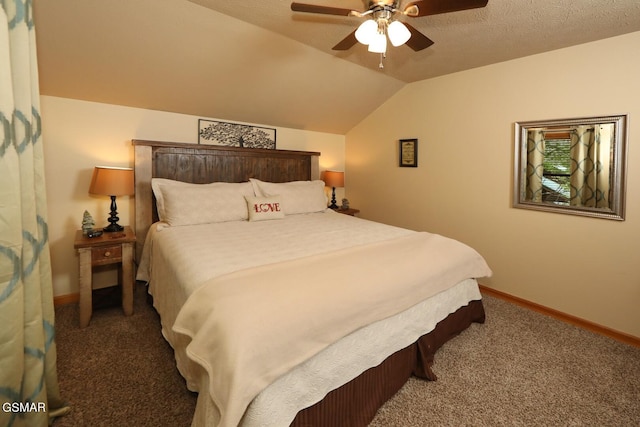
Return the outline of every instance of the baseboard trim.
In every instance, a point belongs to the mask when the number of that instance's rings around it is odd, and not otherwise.
[[[54,297],[54,307],[79,302],[79,293],[74,293],[72,294],[62,295]]]
[[[481,293],[492,296],[559,320],[581,328],[616,340],[626,344],[632,345],[636,347],[640,347],[640,338],[614,330],[580,318],[529,301],[479,284]]]

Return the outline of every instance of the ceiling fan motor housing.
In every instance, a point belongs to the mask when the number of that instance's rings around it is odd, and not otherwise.
[[[370,9],[375,6],[392,6],[393,8],[397,8],[400,2],[396,0],[379,0],[377,1],[369,1],[369,5],[368,8]]]

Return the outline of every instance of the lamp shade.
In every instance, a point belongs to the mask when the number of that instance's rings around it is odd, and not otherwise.
[[[374,36],[370,42],[368,46],[368,51],[375,53],[386,53],[387,43],[387,38],[384,33],[377,32]]]
[[[332,171],[324,171],[324,181],[326,186],[331,187],[344,187],[344,172]]]
[[[368,45],[375,36],[378,30],[378,25],[376,21],[370,19],[363,22],[358,28],[355,33],[356,38],[361,44]]]
[[[114,196],[134,195],[134,173],[133,169],[129,168],[107,167],[103,166],[95,166],[89,190],[90,194]]]
[[[389,39],[394,47],[400,46],[407,42],[410,38],[411,34],[407,27],[403,23],[399,21],[393,21],[388,27],[387,31]]]

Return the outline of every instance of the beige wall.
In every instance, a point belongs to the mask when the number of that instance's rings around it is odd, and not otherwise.
[[[347,196],[363,217],[409,228],[434,232],[456,238],[471,245],[484,255],[494,272],[493,278],[480,280],[487,286],[640,338],[640,150],[638,146],[640,131],[640,32],[410,84],[347,134]],[[630,130],[627,184],[626,221],[622,222],[511,208],[514,122],[519,121],[617,114],[630,113]],[[419,168],[398,168],[397,140],[406,138],[419,138]]]
[[[107,225],[110,201],[108,197],[89,196],[88,189],[93,169],[95,165],[133,166],[134,158],[131,139],[196,143],[198,121],[200,117],[43,96],[41,102],[45,156],[45,176],[47,185],[49,234],[51,249],[54,295],[59,296],[78,292],[77,258],[73,246],[75,231],[80,228],[84,210],[88,210],[94,218],[98,226]],[[320,169],[344,170],[344,136],[284,128],[277,128],[277,148],[321,152]],[[120,224],[134,225],[134,198],[120,197],[117,199]],[[115,280],[115,272],[108,271],[94,277],[98,286],[111,285]],[[343,192],[341,188],[337,196],[342,197]]]

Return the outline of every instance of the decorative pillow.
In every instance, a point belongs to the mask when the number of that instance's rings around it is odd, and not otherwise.
[[[241,183],[229,183],[219,182],[208,184],[194,184],[162,179],[152,179],[152,187],[155,195],[158,208],[159,218],[172,226],[244,220],[248,219],[248,213],[244,196],[254,196],[253,186],[249,182]]]
[[[284,218],[285,214],[282,208],[281,196],[260,197],[254,196],[245,196],[248,211],[249,221],[258,221]]]
[[[265,197],[279,195],[282,200],[285,215],[318,212],[323,211],[327,209],[327,198],[324,191],[324,182],[320,180],[308,181],[295,181],[283,183],[276,183],[266,182],[255,179],[249,179],[253,186],[256,196],[260,196]]]

